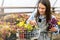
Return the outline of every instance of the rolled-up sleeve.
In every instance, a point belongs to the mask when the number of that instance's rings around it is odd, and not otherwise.
[[[37,11],[37,9],[34,10],[36,11],[32,13],[26,22],[27,23],[29,23],[30,20],[35,20],[35,16]]]

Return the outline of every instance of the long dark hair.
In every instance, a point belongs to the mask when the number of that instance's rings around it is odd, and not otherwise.
[[[51,20],[51,12],[50,8],[51,10],[50,1],[48,0],[39,0],[38,4],[38,6],[40,2],[41,3],[46,6],[46,12],[45,10],[46,19],[46,23],[50,22],[48,21]],[[40,16],[38,9],[35,17],[38,18],[36,17]]]

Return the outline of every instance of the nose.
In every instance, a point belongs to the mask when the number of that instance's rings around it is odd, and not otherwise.
[[[43,12],[43,9],[40,8],[39,11],[42,12]]]

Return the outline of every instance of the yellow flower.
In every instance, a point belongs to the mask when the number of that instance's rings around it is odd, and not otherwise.
[[[3,26],[3,30],[4,28],[7,32],[8,31],[12,29],[7,25],[8,26]]]
[[[0,39],[1,40],[3,40],[2,36]]]
[[[19,18],[16,19],[19,20]]]
[[[56,22],[58,23],[59,26],[60,24],[60,22]]]
[[[23,21],[19,23],[16,25],[20,27],[23,26],[25,22]]]
[[[24,26],[26,30],[28,25],[26,24],[24,24],[24,25]]]
[[[10,25],[10,22],[7,22],[7,25]]]
[[[0,28],[3,28],[3,25],[0,25]]]
[[[28,30],[32,30],[34,28],[29,24],[25,24],[25,26],[24,27]]]

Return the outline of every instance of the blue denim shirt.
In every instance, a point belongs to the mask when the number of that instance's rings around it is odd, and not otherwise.
[[[36,10],[35,12],[31,14],[31,15],[26,22],[29,23],[29,20],[35,20]],[[42,21],[46,19],[42,16],[38,17],[43,20]],[[54,18],[56,17],[52,15],[52,18]],[[57,29],[59,28],[57,27],[56,27]]]
[[[38,35],[36,36],[39,36],[40,33],[38,32],[41,31],[39,32],[43,31],[47,31],[45,30],[46,28],[45,29],[43,28],[48,26],[49,25],[45,25],[46,21],[46,18],[43,16],[41,16],[38,18],[42,19],[42,23],[40,23],[38,22],[39,27],[41,30],[36,30],[32,33],[35,33],[35,31]],[[30,20],[35,20],[35,17],[36,13],[32,13],[32,14],[26,22],[29,23]],[[58,34],[59,32],[58,25],[56,25],[55,28],[56,28],[58,32],[56,33],[54,32],[53,34]],[[52,15],[52,18],[54,18],[56,17]]]

